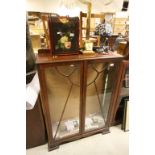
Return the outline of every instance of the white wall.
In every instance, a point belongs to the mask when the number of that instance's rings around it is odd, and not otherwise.
[[[46,12],[50,12],[54,13],[58,11],[57,10],[60,6],[60,0],[26,0],[27,6],[27,11],[33,11]],[[92,12],[96,13],[103,12],[117,12],[121,11],[123,3],[123,0],[113,0],[113,2],[109,5],[105,6],[103,2],[106,0],[92,0]],[[75,5],[79,7],[81,11],[86,12],[87,10],[87,6],[81,3],[77,0],[75,0]]]

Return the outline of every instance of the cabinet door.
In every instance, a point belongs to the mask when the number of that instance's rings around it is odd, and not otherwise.
[[[47,101],[47,105],[49,113],[49,118],[51,126],[52,134],[53,140],[58,140],[60,139],[69,137],[79,133],[79,127],[80,99],[80,73],[81,67],[80,63],[57,63],[59,64],[54,64],[49,66],[45,68],[45,82],[46,86],[47,96],[48,100]]]
[[[115,81],[116,67],[117,66],[113,63],[111,62],[93,61],[88,63],[87,72],[86,91],[86,98],[85,121],[85,131],[90,131],[90,130],[103,128],[106,126],[109,109],[111,101],[112,94],[114,81]]]

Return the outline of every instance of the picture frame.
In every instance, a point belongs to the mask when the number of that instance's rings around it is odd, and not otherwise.
[[[85,50],[88,51],[93,51],[93,42],[90,41],[86,41],[85,44]]]
[[[50,48],[52,55],[64,55],[79,54],[79,18],[77,17],[59,16],[50,16],[48,22],[49,31],[50,43]]]

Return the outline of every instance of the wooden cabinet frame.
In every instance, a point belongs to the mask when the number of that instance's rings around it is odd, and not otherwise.
[[[129,60],[123,60],[121,63],[120,68],[119,79],[118,84],[116,97],[116,101],[114,102],[116,102],[114,106],[114,110],[111,122],[111,126],[116,125],[121,122],[118,122],[115,120],[116,114],[120,104],[120,100],[121,102],[120,97],[121,89],[125,75],[126,70],[129,66]]]

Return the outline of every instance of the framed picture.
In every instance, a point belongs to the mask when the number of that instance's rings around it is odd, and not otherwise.
[[[49,28],[49,33],[50,41],[51,51],[53,55],[63,55],[78,54],[79,52],[79,18],[77,17],[52,16],[50,17],[49,18],[48,24]]]
[[[93,42],[88,41],[86,42],[85,43],[85,50],[88,51],[93,51]]]

